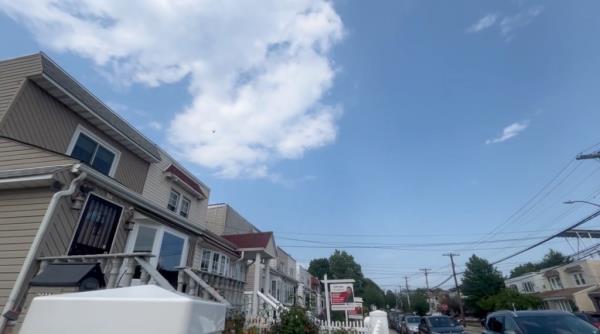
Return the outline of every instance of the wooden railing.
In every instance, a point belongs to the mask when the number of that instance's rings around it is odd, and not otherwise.
[[[114,254],[78,255],[66,256],[62,256],[42,257],[37,259],[40,261],[40,272],[44,270],[48,264],[55,263],[99,263],[106,278],[106,288],[125,287],[131,286],[136,267],[139,265],[140,269],[140,284],[156,284],[166,289],[175,291],[171,284],[147,261],[154,256],[150,253],[116,253]]]

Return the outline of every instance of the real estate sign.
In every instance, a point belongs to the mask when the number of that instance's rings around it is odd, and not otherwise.
[[[349,310],[356,308],[359,303],[355,303],[354,296],[353,284],[349,283],[345,283],[341,284],[330,284],[330,293],[331,309],[332,311]]]
[[[360,304],[359,305],[352,309],[348,310],[348,318],[351,319],[355,319],[362,320],[363,318],[363,312],[362,305],[363,301],[361,297],[355,297],[354,299],[356,304]]]

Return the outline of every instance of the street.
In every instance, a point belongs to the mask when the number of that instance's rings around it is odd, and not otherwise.
[[[468,327],[465,329],[465,333],[472,334],[481,334],[482,332],[483,331],[479,328],[475,327]],[[390,328],[389,333],[392,334],[398,334],[398,332],[393,329]]]

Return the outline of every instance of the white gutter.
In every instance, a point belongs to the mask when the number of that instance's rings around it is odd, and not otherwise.
[[[26,282],[26,278],[29,271],[35,262],[36,261],[36,257],[43,239],[49,227],[55,210],[61,198],[63,197],[72,195],[81,181],[87,177],[86,173],[82,172],[79,176],[72,180],[68,189],[56,192],[52,197],[45,214],[41,222],[37,232],[14,284],[3,310],[2,315],[0,318],[0,333],[2,333],[9,319],[5,317],[6,312],[11,311],[17,304],[19,297]],[[75,164],[70,172],[76,173],[80,170],[81,165]]]
[[[105,175],[86,165],[82,164],[80,170],[88,174],[88,179],[93,180],[98,182],[100,187],[103,187],[115,194],[120,196],[133,204],[152,212],[159,213],[162,218],[166,220],[174,223],[180,227],[198,234],[199,235],[203,235],[205,234],[202,228],[196,225],[166,209],[146,199],[140,194],[134,192],[115,180]]]

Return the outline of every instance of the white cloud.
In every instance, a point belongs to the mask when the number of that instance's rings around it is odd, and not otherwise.
[[[482,17],[472,25],[467,28],[465,32],[472,33],[477,33],[493,27],[497,27],[499,34],[505,41],[509,42],[514,38],[516,30],[524,27],[531,23],[543,10],[543,6],[536,6],[521,10],[514,15],[501,16],[497,14],[488,14]]]
[[[487,14],[481,18],[475,23],[471,26],[466,29],[467,32],[471,32],[472,33],[481,31],[491,27],[495,24],[497,19],[497,15],[495,14]]]
[[[16,1],[0,0],[0,10],[28,26],[39,43],[55,51],[74,53],[91,60],[119,84],[142,83],[153,87],[189,78],[190,105],[173,117],[167,131],[170,144],[181,149],[181,155],[196,163],[213,169],[225,177],[264,177],[269,175],[269,165],[280,159],[299,159],[307,151],[332,143],[336,137],[336,121],[342,110],[337,106],[323,104],[322,99],[333,83],[335,70],[329,57],[329,49],[343,38],[343,25],[331,2],[324,0],[266,0],[262,1],[210,0],[195,1],[139,0],[132,1],[110,0],[103,1],[39,0]]]
[[[516,122],[509,125],[503,129],[502,133],[499,137],[491,139],[486,140],[486,144],[500,143],[510,139],[518,135],[522,132],[527,129],[530,121],[526,120],[522,122]]]
[[[149,122],[148,123],[148,127],[149,127],[154,130],[158,131],[162,130],[162,124],[156,121],[151,121]]]
[[[514,35],[514,31],[527,25],[531,23],[542,11],[544,7],[536,6],[520,12],[515,15],[511,16],[507,16],[503,18],[500,22],[500,32],[503,37],[508,41],[512,39]]]

